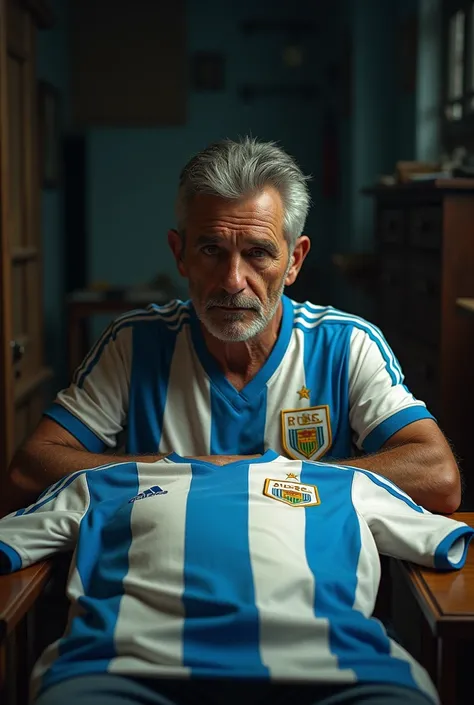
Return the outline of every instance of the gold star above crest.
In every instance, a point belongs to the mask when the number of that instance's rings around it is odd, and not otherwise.
[[[297,475],[293,473],[288,473],[286,479],[288,480],[292,479],[298,481],[298,477]]]
[[[301,389],[296,392],[299,394],[299,399],[310,399],[310,391],[312,391],[304,386],[306,385],[303,385]]]

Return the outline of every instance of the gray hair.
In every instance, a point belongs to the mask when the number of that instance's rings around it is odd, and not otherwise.
[[[284,234],[291,251],[298,237],[302,234],[310,204],[310,198],[307,182],[310,177],[305,176],[293,158],[273,142],[260,142],[250,137],[245,137],[237,141],[228,139],[212,144],[191,159],[181,173],[176,208],[176,213],[179,232],[184,234],[188,204],[196,194],[203,193],[230,199],[239,199],[257,193],[267,186],[273,186],[279,193],[282,199],[284,212]]]

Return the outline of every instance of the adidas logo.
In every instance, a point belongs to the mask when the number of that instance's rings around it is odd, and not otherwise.
[[[167,494],[168,491],[163,489],[157,485],[155,485],[131,498],[128,503],[136,502],[135,501],[154,496]]]

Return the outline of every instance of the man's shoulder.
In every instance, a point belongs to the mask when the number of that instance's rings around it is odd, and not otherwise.
[[[188,324],[190,316],[190,302],[178,300],[174,300],[164,305],[150,304],[144,308],[132,310],[125,313],[115,319],[112,325],[112,334],[117,335],[121,330],[128,329],[154,329],[159,328],[163,331],[169,331],[175,334],[179,333],[186,324]]]
[[[308,301],[302,303],[294,301],[292,301],[294,309],[294,327],[300,329],[306,333],[317,332],[321,327],[326,328],[348,328],[351,330],[358,330],[373,335],[380,335],[381,333],[377,326],[373,324],[366,319],[353,313],[347,312],[329,305],[326,306],[316,305]]]

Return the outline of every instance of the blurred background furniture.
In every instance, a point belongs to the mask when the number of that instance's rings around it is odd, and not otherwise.
[[[45,363],[44,344],[43,273],[42,241],[40,226],[40,148],[38,131],[37,78],[37,41],[38,29],[51,27],[53,17],[46,1],[0,0],[0,504],[6,490],[6,469],[14,450],[36,425],[42,414],[47,385],[53,377],[53,370]]]
[[[406,384],[412,393],[424,401],[437,419],[459,457],[465,480],[464,509],[474,509],[474,447],[472,443],[472,411],[474,386],[468,383],[472,377],[474,354],[474,327],[468,318],[460,315],[456,302],[458,298],[474,297],[474,179],[451,179],[428,182],[415,182],[394,186],[379,186],[363,191],[374,198],[375,212],[375,242],[379,271],[374,288],[375,300],[375,323],[379,325],[398,358],[406,377]]]

